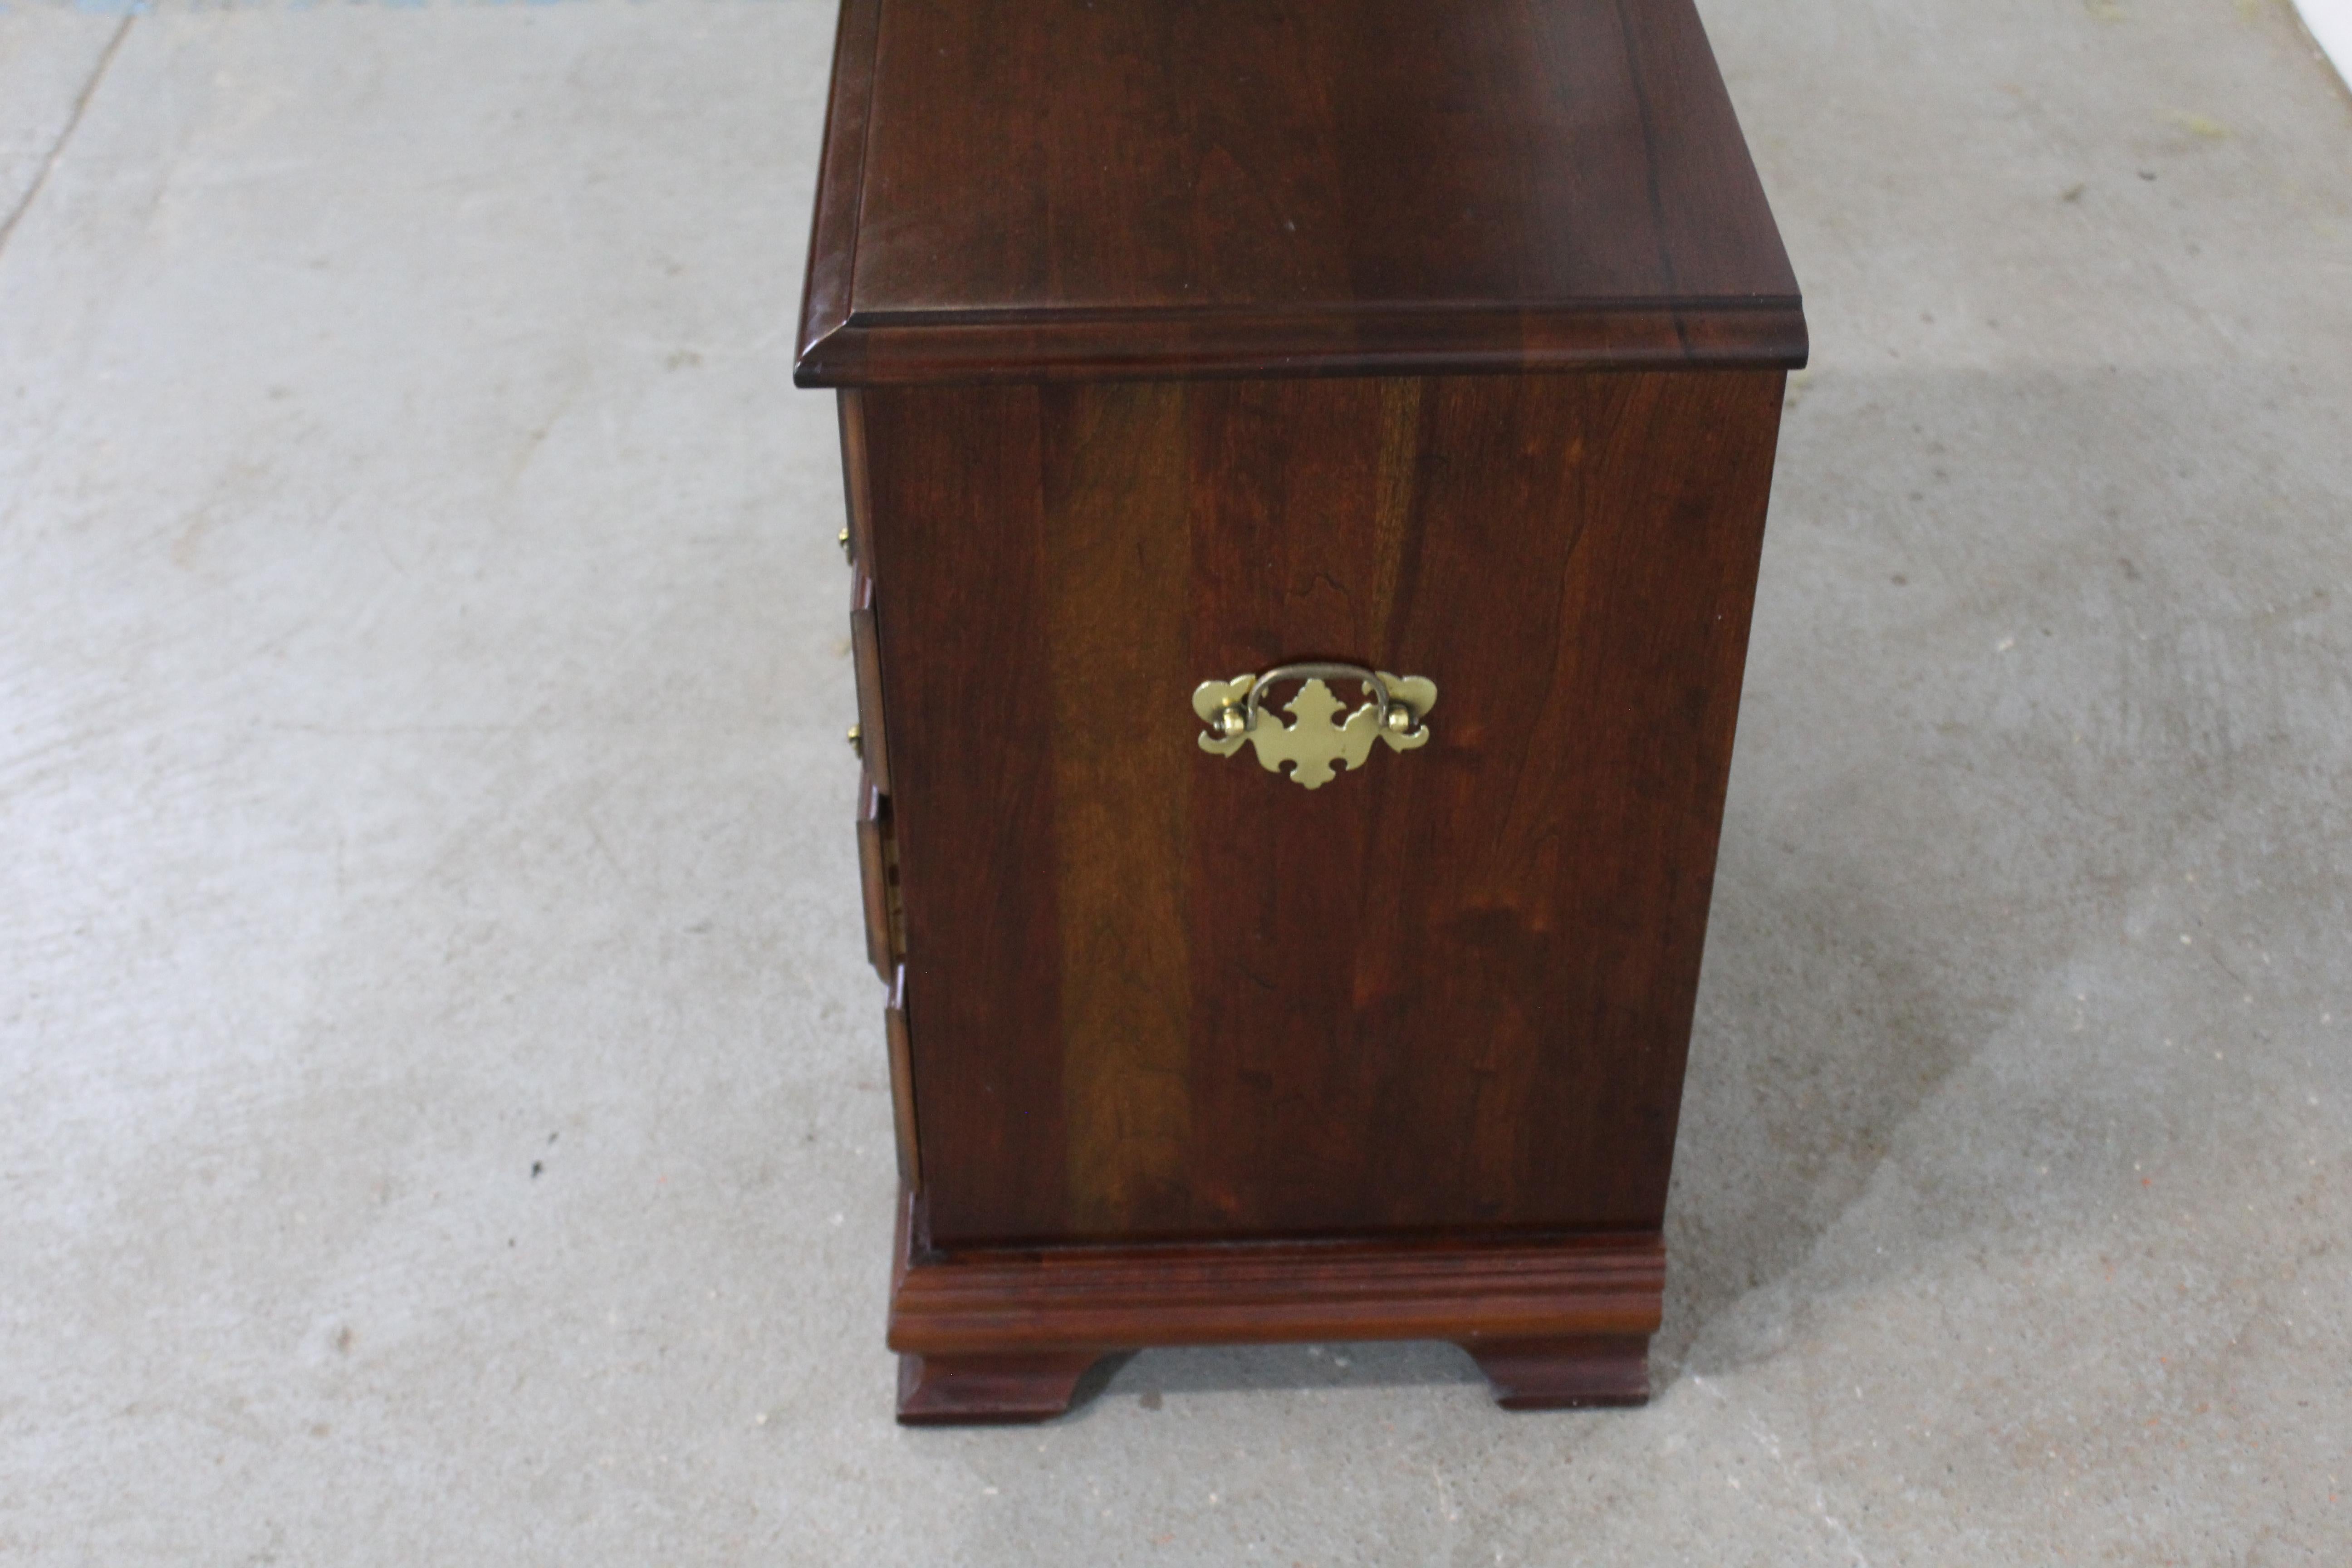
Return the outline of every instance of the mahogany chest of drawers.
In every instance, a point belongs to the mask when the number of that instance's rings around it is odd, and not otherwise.
[[[1807,353],[1797,287],[1690,0],[845,0],[840,26],[795,374],[838,392],[848,500],[867,940],[883,980],[904,1197],[889,1312],[902,1421],[1038,1419],[1064,1410],[1085,1367],[1117,1349],[1223,1342],[1439,1337],[1466,1347],[1511,1406],[1639,1403],[1663,1287],[1662,1221],[1785,375]]]

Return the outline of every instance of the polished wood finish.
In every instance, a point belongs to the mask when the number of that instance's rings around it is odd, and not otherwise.
[[[895,851],[889,840],[887,799],[868,774],[862,779],[856,827],[868,960],[886,984],[893,983],[899,957],[896,932]]]
[[[924,1241],[919,1204],[903,1193],[888,1342],[909,1363],[929,1368],[901,1377],[901,1419],[1034,1420],[1061,1412],[1085,1363],[1102,1354],[1139,1346],[1398,1339],[1455,1340],[1481,1363],[1507,1409],[1641,1402],[1646,1398],[1646,1342],[1660,1321],[1664,1256],[1657,1232],[1581,1234],[1488,1241],[1438,1237],[1385,1241],[1062,1247],[1032,1250],[936,1248]]]
[[[1690,0],[1311,0],[1274,7],[1255,0],[1029,0],[1018,6],[959,0],[848,0],[842,16],[796,374],[810,385],[1688,366],[1794,366],[1807,352],[1797,286]]]
[[[1645,1339],[1658,1325],[1665,1261],[1660,1236],[1653,1230],[1489,1240],[1457,1237],[1265,1243],[1242,1248],[1221,1243],[953,1249],[908,1246],[892,1303],[889,1343],[904,1352],[932,1354],[1245,1342],[1423,1339],[1517,1344],[1591,1334]],[[904,1234],[919,1233],[919,1211]]]
[[[856,389],[844,389],[836,397],[844,470],[844,493],[849,539],[849,555],[853,572],[852,609],[866,602],[865,580],[855,569],[871,557],[869,532],[870,500],[866,491],[867,460],[864,437],[863,404]]]
[[[877,628],[873,606],[874,584],[862,561],[853,566],[853,605],[850,616],[852,648],[860,736],[858,754],[864,763],[867,779],[885,796],[892,792],[885,708],[881,697],[881,668]]]
[[[1461,1343],[1514,1409],[1640,1402],[1663,1293],[1662,1223],[1785,374],[1807,353],[1798,291],[1690,0],[844,0],[795,377],[840,390],[857,696],[867,773],[859,826],[871,957],[893,984],[886,1021],[905,1200],[890,1316],[904,1421],[1034,1420],[1059,1413],[1099,1355],[1148,1345],[1416,1336]],[[1196,745],[1195,685],[1313,658],[1433,679],[1433,741],[1310,791]]]
[[[894,1134],[898,1174],[904,1191],[919,1192],[921,1184],[921,1158],[915,1109],[915,1090],[911,1069],[911,1044],[905,1001],[905,971],[899,966],[890,977],[890,993],[884,1015],[894,1116]]]
[[[1779,408],[1780,376],[1768,373],[866,391],[878,605],[892,627],[882,650],[892,733],[920,1132],[932,1168],[960,1173],[928,1194],[939,1244],[1656,1226],[1661,1223]],[[1433,744],[1309,792],[1198,749],[1187,700],[1197,681],[1320,656],[1430,676],[1440,687]]]

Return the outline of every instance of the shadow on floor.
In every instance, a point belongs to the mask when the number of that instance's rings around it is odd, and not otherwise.
[[[1429,1386],[1454,1384],[1485,1386],[1485,1379],[1469,1356],[1454,1345],[1437,1342],[1383,1342],[1316,1345],[1293,1344],[1195,1347],[1150,1350],[1106,1357],[1079,1384],[1070,1419],[1079,1419],[1097,1403],[1132,1397],[1148,1409],[1157,1408],[1163,1395],[1239,1392]]]

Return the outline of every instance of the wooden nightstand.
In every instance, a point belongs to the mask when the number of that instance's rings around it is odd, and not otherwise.
[[[842,14],[796,378],[839,390],[849,506],[869,948],[884,979],[905,1199],[890,1317],[904,1421],[1048,1417],[1102,1352],[1140,1345],[1439,1337],[1468,1348],[1512,1406],[1639,1403],[1662,1294],[1665,1196],[1785,373],[1807,353],[1797,287],[1690,0],[847,0]]]

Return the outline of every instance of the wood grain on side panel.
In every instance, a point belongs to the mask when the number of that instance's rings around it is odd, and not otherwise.
[[[864,395],[883,690],[892,728],[893,823],[900,866],[915,1105],[934,1216],[950,1233],[1052,1234],[1069,1208],[1061,1045],[1063,946],[1057,884],[1050,588],[1036,390],[868,391]]]
[[[1153,721],[1154,699],[1188,685],[1183,389],[1160,384],[1040,394],[1049,607],[1043,630],[1050,649],[1055,810],[1049,854],[1056,879],[1063,974],[1061,1042],[1070,1221],[1089,1233],[1161,1225],[1184,1213],[1192,1139],[1190,981],[1184,915],[1192,865],[1185,778],[1192,743],[1186,727]]]
[[[1194,895],[1188,909],[1196,1008],[1194,1089],[1206,1135],[1194,1141],[1192,1211],[1163,1231],[1297,1232],[1334,1217],[1335,1186],[1381,1160],[1377,1144],[1390,1133],[1370,1116],[1384,1058],[1411,1047],[1389,1030],[1393,996],[1411,973],[1372,974],[1359,961],[1368,929],[1384,918],[1378,903],[1390,852],[1377,838],[1381,804],[1419,756],[1374,756],[1366,770],[1310,792],[1265,771],[1248,752],[1223,761],[1195,750],[1184,772],[1195,821]],[[1413,428],[1378,380],[1324,383],[1211,383],[1189,389],[1192,511],[1191,645],[1199,676],[1226,679],[1297,660],[1332,659],[1408,672],[1381,645],[1391,598],[1408,576],[1412,528],[1396,511]],[[1297,692],[1294,687],[1274,696],[1276,722]],[[1363,693],[1344,688],[1334,694],[1352,706]]]
[[[1780,375],[1770,372],[866,392],[901,874],[919,990],[912,1037],[932,1234],[940,1243],[1656,1227],[1664,1203],[1779,406]],[[1298,659],[1343,659],[1437,681],[1433,742],[1307,791],[1255,764],[1198,751],[1191,687]]]

